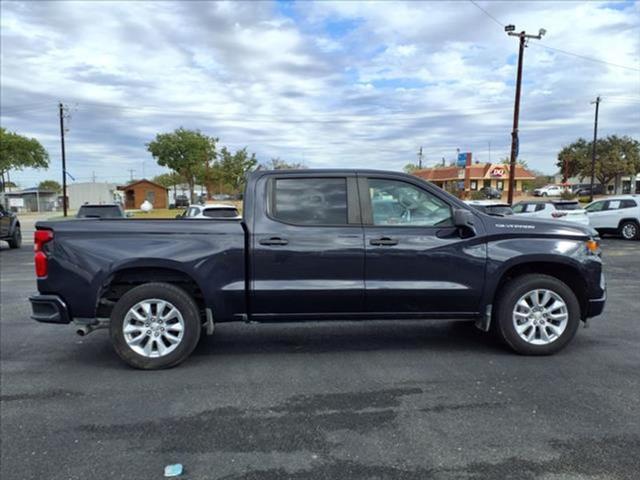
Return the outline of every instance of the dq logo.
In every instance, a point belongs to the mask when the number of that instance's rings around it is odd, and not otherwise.
[[[506,169],[503,167],[495,167],[491,170],[490,175],[492,177],[504,177],[506,173]]]

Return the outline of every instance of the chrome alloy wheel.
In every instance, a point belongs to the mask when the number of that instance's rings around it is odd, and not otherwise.
[[[628,222],[623,226],[622,231],[622,235],[624,239],[630,240],[636,238],[637,232],[637,227],[634,223]]]
[[[129,309],[123,321],[123,332],[126,343],[134,352],[145,357],[157,358],[167,355],[176,349],[182,340],[184,335],[185,322],[182,315],[178,309],[168,301],[154,298],[142,300]]]
[[[556,293],[547,289],[536,289],[523,294],[515,305],[512,316],[514,328],[519,336],[528,343],[534,345],[547,345],[558,339],[567,327],[569,316],[568,308],[564,300]]]

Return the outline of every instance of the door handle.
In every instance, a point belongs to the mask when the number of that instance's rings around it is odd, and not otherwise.
[[[398,240],[388,237],[382,237],[375,239],[371,239],[369,243],[372,245],[377,246],[393,246],[398,244]]]
[[[283,246],[288,244],[288,240],[280,238],[281,237],[270,237],[272,238],[262,239],[258,242],[262,245],[275,246]]]

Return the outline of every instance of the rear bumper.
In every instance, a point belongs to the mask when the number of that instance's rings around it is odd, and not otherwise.
[[[36,295],[30,297],[29,300],[31,302],[32,312],[31,318],[42,323],[69,324],[71,320],[67,306],[59,296],[55,295]]]

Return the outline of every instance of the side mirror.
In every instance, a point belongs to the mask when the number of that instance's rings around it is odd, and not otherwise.
[[[454,226],[455,226],[462,230],[473,232],[474,235],[476,232],[474,225],[475,219],[474,215],[469,210],[463,209],[457,209],[453,211],[453,216]]]

